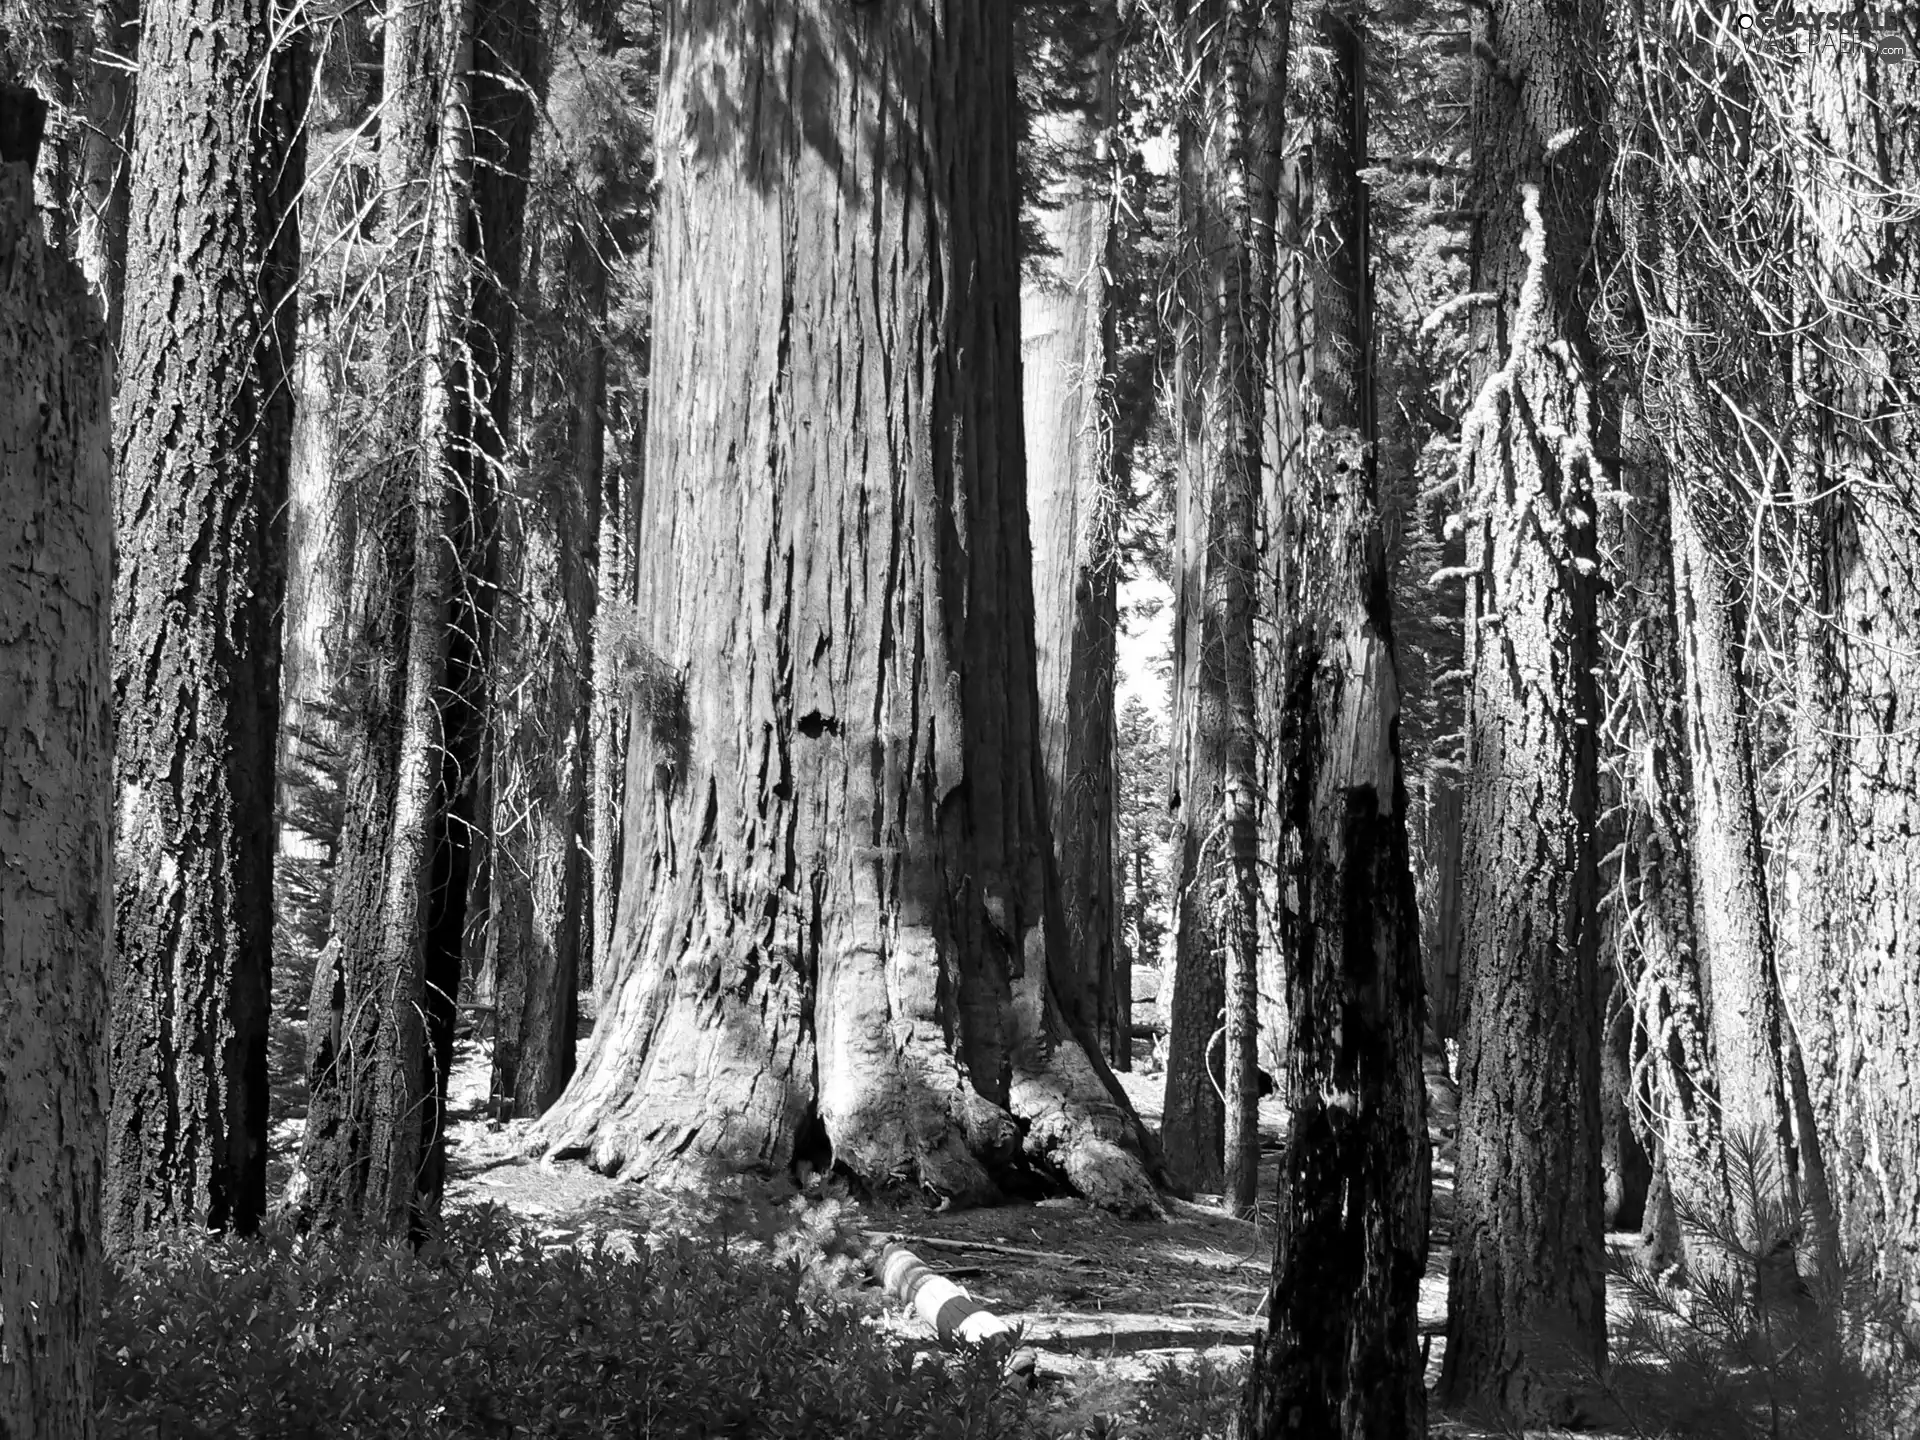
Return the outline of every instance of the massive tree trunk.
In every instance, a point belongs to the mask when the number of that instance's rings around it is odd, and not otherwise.
[[[1183,16],[1183,65],[1195,79],[1179,128],[1181,323],[1175,380],[1181,413],[1175,522],[1175,678],[1177,945],[1162,1141],[1170,1177],[1198,1189],[1224,1185],[1237,1213],[1251,1208],[1258,1156],[1256,1052],[1259,900],[1254,629],[1258,594],[1257,539],[1266,408],[1267,329],[1255,319],[1264,277],[1271,278],[1274,175],[1261,173],[1270,163],[1282,72],[1254,54],[1285,41],[1284,15],[1277,25],[1264,0],[1197,0]],[[1255,89],[1254,73],[1269,78],[1273,94]],[[1217,1070],[1211,1057],[1216,1038],[1225,1041]]]
[[[619,919],[594,1036],[570,1087],[535,1135],[620,1174],[696,1179],[715,1169],[775,1171],[820,1144],[860,1180],[967,1201],[988,1199],[1021,1155],[1121,1211],[1153,1211],[1137,1119],[1063,1022],[1048,976],[1061,918],[1046,849],[1018,374],[1010,16],[988,0],[931,0],[855,9],[830,0],[774,0],[752,7],[691,0],[668,8],[659,110],[661,146],[654,264],[655,338],[625,863]]]
[[[228,5],[183,1],[148,7],[144,17],[145,72],[134,148],[127,298],[117,429],[117,573],[115,602],[116,848],[113,1082],[106,1206],[107,1238],[122,1247],[163,1226],[251,1230],[266,1208],[268,1006],[272,941],[275,769],[295,304],[307,47],[271,0]]]
[[[1809,1044],[1815,1109],[1832,1139],[1830,1180],[1841,1245],[1870,1259],[1882,1294],[1909,1318],[1920,1305],[1920,1128],[1914,1121],[1920,1066],[1910,1035],[1914,980],[1920,969],[1920,739],[1910,707],[1920,688],[1920,531],[1910,510],[1920,444],[1920,242],[1911,224],[1894,223],[1920,180],[1920,71],[1838,35],[1811,46],[1808,81],[1811,153],[1804,177],[1809,235],[1806,300],[1802,380],[1813,411],[1804,455],[1809,545],[1830,614],[1811,617],[1826,633],[1809,645],[1809,741],[1832,767],[1821,777],[1832,820],[1801,884],[1810,886],[1795,1008],[1804,1025],[1829,998],[1836,1006]]]
[[[309,1116],[288,1200],[321,1222],[354,1221],[390,1234],[416,1229],[437,1209],[445,1148],[440,1119],[462,936],[447,910],[465,902],[464,876],[455,876],[446,830],[456,758],[449,721],[449,653],[464,531],[462,493],[469,458],[460,342],[467,334],[471,140],[466,108],[473,47],[471,0],[444,0],[436,9],[396,4],[385,25],[380,173],[387,213],[380,229],[387,242],[425,234],[423,276],[390,273],[387,323],[388,453],[359,520],[350,617],[356,674],[341,851],[335,885],[334,939],[316,972],[309,1018]]]
[[[1589,0],[1501,0],[1472,14],[1476,65],[1473,289],[1496,297],[1474,311],[1476,399],[1462,427],[1462,499],[1467,545],[1466,663],[1469,672],[1463,966],[1467,1013],[1460,1035],[1461,1131],[1446,1354],[1440,1393],[1450,1406],[1482,1403],[1524,1422],[1565,1418],[1581,1369],[1604,1361],[1604,1247],[1599,1133],[1596,696],[1595,547],[1591,462],[1599,420],[1581,288],[1600,175],[1600,81],[1585,61],[1603,42],[1602,12]]]
[[[100,1206],[108,1080],[107,976],[111,907],[112,745],[110,619],[113,536],[109,409],[104,337],[79,271],[42,242],[32,177],[46,109],[32,92],[4,85],[0,99],[0,366],[14,397],[0,423],[0,637],[0,997],[0,1341],[0,1436],[85,1440],[93,1434],[93,1365],[100,1310]]]
[[[1117,478],[1112,460],[1113,319],[1107,297],[1114,189],[1108,152],[1113,122],[1118,19],[1110,0],[1080,0],[1070,6],[1024,11],[1025,39],[1039,110],[1027,120],[1038,194],[1030,206],[1048,251],[1027,257],[1021,299],[1028,502],[1034,555],[1035,625],[1049,820],[1062,895],[1064,930],[1056,992],[1075,1035],[1117,1065],[1131,1050],[1130,1016],[1114,946],[1114,694],[1119,566]]]
[[[1318,40],[1331,54],[1331,76],[1311,99],[1313,212],[1307,264],[1312,316],[1312,418],[1307,449],[1282,477],[1279,527],[1287,585],[1282,635],[1284,775],[1276,801],[1283,814],[1290,1119],[1282,1182],[1268,1334],[1258,1337],[1241,1420],[1248,1440],[1303,1434],[1384,1440],[1425,1435],[1425,1364],[1417,1333],[1418,1292],[1427,1252],[1428,1172],[1418,907],[1409,860],[1406,793],[1398,746],[1399,685],[1389,611],[1387,566],[1376,467],[1366,192],[1357,175],[1366,154],[1364,49],[1356,18],[1328,4],[1317,17]]]

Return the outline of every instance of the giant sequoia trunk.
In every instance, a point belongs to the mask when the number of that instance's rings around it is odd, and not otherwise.
[[[133,159],[127,298],[119,391],[115,667],[117,799],[113,1076],[106,1210],[108,1240],[123,1246],[164,1225],[250,1230],[265,1209],[275,772],[295,284],[306,43],[284,38],[287,16],[270,0],[231,5],[182,1],[147,8],[142,49],[147,59]]]
[[[1107,0],[1083,2],[1026,13],[1028,56],[1042,108],[1029,121],[1040,190],[1031,207],[1048,250],[1027,260],[1021,307],[1028,499],[1034,555],[1035,620],[1043,751],[1053,849],[1061,885],[1064,926],[1055,987],[1068,1022],[1082,1042],[1120,1065],[1131,1048],[1130,974],[1114,951],[1114,693],[1119,565],[1116,476],[1110,452],[1113,357],[1112,317],[1107,300],[1114,184],[1106,157],[1113,117],[1118,18]]]
[[[638,619],[641,628],[620,913],[594,1037],[567,1092],[535,1132],[553,1150],[585,1150],[598,1168],[661,1179],[783,1166],[816,1145],[863,1182],[978,1202],[1024,1157],[1117,1210],[1152,1211],[1138,1120],[1065,1024],[1049,984],[1060,919],[1044,829],[1017,346],[1010,16],[989,0],[922,0],[855,8],[831,0],[685,1],[668,7],[661,86],[653,380]]]
[[[1162,1139],[1169,1174],[1182,1184],[1210,1190],[1224,1183],[1236,1212],[1250,1209],[1257,1166],[1256,1069],[1259,879],[1254,646],[1261,449],[1265,438],[1267,331],[1255,318],[1270,284],[1275,176],[1268,174],[1283,68],[1255,54],[1285,44],[1285,9],[1247,0],[1196,0],[1183,18],[1184,61],[1197,87],[1179,126],[1181,323],[1175,382],[1181,412],[1174,542],[1175,588],[1174,720],[1177,880],[1175,971]]]
[[[105,339],[78,270],[43,244],[32,176],[46,108],[31,91],[0,86],[0,369],[13,395],[0,420],[0,625],[0,1016],[0,1345],[0,1436],[79,1438],[93,1435],[93,1372],[100,1311],[100,1191],[107,1097],[107,963],[110,940],[112,745],[109,633],[113,534]]]
[[[1797,836],[1799,936],[1795,1013],[1807,1033],[1813,1109],[1832,1142],[1826,1151],[1840,1243],[1870,1260],[1882,1291],[1908,1317],[1920,1303],[1920,1132],[1913,1119],[1920,1064],[1911,1040],[1912,988],[1920,960],[1920,738],[1910,706],[1920,690],[1920,531],[1910,510],[1920,444],[1920,240],[1911,224],[1892,223],[1920,183],[1920,67],[1876,55],[1849,36],[1815,45],[1808,64],[1809,128],[1815,138],[1806,178],[1809,240],[1799,381],[1813,403],[1798,482],[1813,607],[1801,634],[1801,715],[1815,801],[1825,800],[1822,829]]]
[[[1598,1042],[1601,998],[1597,977],[1595,537],[1590,466],[1598,420],[1580,285],[1600,175],[1599,78],[1586,63],[1605,35],[1593,0],[1498,0],[1473,12],[1474,48],[1489,50],[1474,76],[1474,290],[1496,298],[1474,312],[1477,396],[1462,428],[1462,501],[1467,539],[1468,791],[1464,821],[1463,980],[1468,1011],[1460,1033],[1461,1127],[1446,1355],[1440,1392],[1450,1406],[1482,1402],[1521,1420],[1555,1419],[1565,1411],[1572,1374],[1605,1358]]]
[[[342,840],[335,885],[334,938],[316,971],[309,1017],[309,1116],[288,1200],[322,1222],[355,1221],[391,1234],[415,1228],[437,1208],[442,1171],[441,1111],[460,958],[458,907],[466,893],[446,831],[458,760],[449,722],[449,653],[464,511],[466,389],[460,358],[468,320],[466,235],[472,150],[467,111],[473,20],[471,0],[446,0],[435,9],[399,4],[386,17],[380,165],[387,243],[425,234],[423,274],[416,285],[403,271],[389,275],[387,358],[389,457],[369,486],[359,521],[350,606],[355,673]]]
[[[1377,494],[1366,193],[1357,175],[1366,154],[1364,50],[1357,21],[1328,5],[1317,17],[1318,38],[1332,54],[1331,76],[1312,100],[1313,217],[1307,264],[1313,322],[1312,407],[1307,449],[1279,480],[1287,598],[1282,639],[1282,852],[1286,869],[1282,922],[1288,978],[1290,1124],[1283,1168],[1268,1333],[1257,1339],[1241,1432],[1251,1440],[1286,1436],[1419,1437],[1425,1433],[1425,1364],[1417,1333],[1417,1301],[1427,1251],[1428,1158],[1421,1036],[1420,918],[1409,859],[1407,801],[1398,744],[1399,684],[1390,619],[1385,541]]]

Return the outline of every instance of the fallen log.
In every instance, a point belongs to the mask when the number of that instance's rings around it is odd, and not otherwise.
[[[888,1294],[908,1305],[933,1328],[943,1344],[965,1343],[978,1344],[1004,1338],[1010,1346],[1019,1344],[1016,1331],[950,1281],[934,1272],[910,1251],[896,1242],[886,1245],[875,1261],[875,1274]],[[1020,1347],[1013,1350],[1006,1362],[1009,1374],[1031,1382],[1037,1360],[1032,1347]]]
[[[959,1252],[983,1252],[1039,1261],[1057,1265],[1077,1264],[1092,1265],[1096,1262],[1086,1257],[1064,1252],[1050,1252],[993,1242],[961,1240],[899,1234],[895,1235],[872,1235],[874,1239],[894,1244],[909,1243],[920,1247]]]

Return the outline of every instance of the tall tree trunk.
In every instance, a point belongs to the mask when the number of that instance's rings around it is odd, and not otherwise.
[[[1270,266],[1274,177],[1253,174],[1268,163],[1277,105],[1253,86],[1257,50],[1283,41],[1285,28],[1263,15],[1268,0],[1195,0],[1182,17],[1183,63],[1197,87],[1179,122],[1182,327],[1175,378],[1181,413],[1175,527],[1175,743],[1177,747],[1177,949],[1162,1139],[1169,1176],[1196,1189],[1224,1185],[1236,1214],[1250,1210],[1257,1171],[1258,830],[1254,651],[1260,473],[1267,400],[1264,374],[1268,335],[1251,314]],[[1225,1040],[1220,1069],[1210,1060],[1216,1038]]]
[[[308,47],[272,0],[233,5],[180,0],[146,8],[142,45],[146,62],[133,155],[127,298],[117,431],[117,560],[115,604],[116,848],[113,1085],[105,1211],[108,1242],[123,1247],[164,1226],[251,1230],[265,1210],[268,1100],[267,1038],[272,938],[275,773],[296,279]]]
[[[593,464],[597,483],[599,525],[594,560],[594,619],[591,667],[592,684],[591,741],[587,835],[590,857],[591,935],[578,988],[597,1019],[601,983],[612,948],[623,859],[624,822],[631,701],[619,655],[623,648],[615,634],[624,619],[633,615],[628,514],[640,496],[628,494],[623,467],[608,463],[603,440],[607,419],[608,361],[604,345],[594,344],[588,382],[600,422],[595,431]],[[598,313],[605,314],[605,292],[602,283]]]
[[[1625,952],[1630,963],[1621,976],[1638,1041],[1628,1049],[1644,1065],[1648,1093],[1627,1095],[1628,1104],[1650,1103],[1654,1171],[1642,1217],[1641,1262],[1658,1271],[1687,1259],[1677,1210],[1719,1229],[1732,1225],[1733,1214],[1696,926],[1698,913],[1693,863],[1692,763],[1686,721],[1667,456],[1645,421],[1639,397],[1629,396],[1622,418],[1621,486],[1629,499],[1619,510],[1621,571],[1611,623],[1623,646],[1620,682],[1632,690],[1630,712],[1640,717],[1623,742],[1636,758],[1628,804],[1626,850],[1630,860],[1626,893],[1637,943]],[[1659,190],[1651,184],[1629,200],[1657,217]],[[1689,1257],[1711,1268],[1714,1255]]]
[[[1831,975],[1831,1029],[1811,1036],[1812,1104],[1832,1141],[1830,1182],[1841,1247],[1869,1259],[1883,1297],[1910,1319],[1920,1305],[1920,1130],[1913,1121],[1920,1066],[1911,1041],[1912,992],[1920,958],[1920,739],[1909,706],[1920,689],[1920,534],[1909,501],[1920,469],[1920,235],[1898,222],[1920,179],[1920,70],[1837,34],[1809,46],[1807,82],[1811,152],[1804,179],[1808,228],[1807,296],[1821,303],[1803,316],[1803,376],[1812,412],[1805,457],[1808,500],[1837,485],[1840,492],[1802,516],[1825,585],[1826,635],[1806,661],[1814,704],[1807,722],[1825,731],[1830,813],[1803,936],[1824,951],[1800,955],[1796,1014],[1804,1022],[1815,1018],[1823,963]],[[1912,46],[1913,17],[1902,25]]]
[[[424,231],[427,249],[421,285],[399,274],[390,278],[388,353],[390,456],[359,525],[351,614],[357,683],[335,904],[335,941],[317,970],[309,1021],[309,1116],[288,1202],[323,1222],[356,1221],[385,1234],[415,1230],[436,1211],[443,1172],[442,1102],[462,934],[446,910],[465,900],[464,876],[454,875],[446,836],[453,759],[448,718],[449,656],[462,531],[459,493],[470,453],[460,341],[467,336],[471,137],[466,114],[472,59],[472,0],[445,0],[435,9],[397,4],[385,25],[380,164],[387,244]]]
[[[1763,864],[1751,734],[1737,636],[1745,621],[1728,592],[1697,513],[1699,501],[1675,484],[1669,508],[1692,785],[1692,872],[1696,881],[1697,929],[1705,953],[1706,989],[1722,1133],[1739,1157],[1752,1156],[1760,1186],[1734,1185],[1736,1231],[1747,1244],[1771,1246],[1784,1219],[1799,1214],[1794,1149],[1783,1071],[1780,1009]]]
[[[1114,685],[1118,618],[1118,495],[1110,448],[1114,337],[1105,276],[1111,271],[1113,185],[1107,158],[1114,119],[1118,18],[1111,0],[1080,0],[1073,5],[1023,12],[1028,63],[1040,109],[1028,121],[1039,192],[1030,205],[1047,250],[1024,265],[1021,308],[1028,499],[1034,558],[1035,626],[1049,822],[1062,893],[1064,932],[1056,989],[1067,1021],[1083,1044],[1117,1063],[1130,1048],[1130,1016],[1114,1003],[1119,989],[1113,922]]]
[[[534,1134],[553,1150],[585,1149],[598,1168],[659,1178],[787,1167],[800,1143],[829,1143],[834,1162],[870,1184],[986,1200],[1021,1153],[1093,1198],[1128,1213],[1157,1208],[1137,1153],[1145,1144],[1123,1094],[1063,1024],[1048,972],[1061,921],[1045,847],[1017,347],[1012,26],[1006,7],[976,0],[855,8],[829,0],[783,0],[746,13],[719,0],[682,0],[666,12],[659,133],[694,138],[661,148],[654,260],[655,342],[623,897],[597,1025],[574,1081]]]
[[[108,387],[100,322],[77,269],[43,243],[32,181],[46,107],[30,90],[0,85],[0,370],[15,395],[39,398],[9,405],[0,424],[0,449],[8,458],[0,495],[0,763],[0,1092],[0,1370],[0,1435],[85,1440],[94,1434],[93,1366],[100,1311],[100,1223],[108,1076],[108,971],[112,885],[111,565],[113,549]]]
[[[1467,537],[1466,647],[1468,695],[1463,967],[1468,1012],[1460,1034],[1461,1128],[1446,1356],[1439,1393],[1453,1407],[1479,1402],[1522,1422],[1559,1421],[1571,1411],[1580,1369],[1601,1365],[1606,1354],[1599,1109],[1596,687],[1595,536],[1590,466],[1598,423],[1581,287],[1600,175],[1600,81],[1584,60],[1603,43],[1602,11],[1589,0],[1498,0],[1473,12],[1475,123],[1473,289],[1496,297],[1474,312],[1476,398],[1463,424],[1461,493]]]
[[[1290,1108],[1268,1333],[1257,1338],[1240,1424],[1244,1436],[1421,1437],[1426,1429],[1425,1363],[1417,1332],[1418,1288],[1426,1262],[1429,1164],[1421,1051],[1422,1010],[1418,907],[1409,859],[1406,792],[1398,747],[1399,685],[1389,610],[1389,584],[1376,469],[1366,192],[1358,176],[1367,151],[1364,46],[1356,17],[1328,4],[1316,16],[1317,39],[1331,54],[1331,75],[1311,99],[1313,210],[1308,269],[1313,320],[1309,448],[1282,478],[1281,536],[1288,587],[1283,636],[1283,809]]]
[[[571,231],[546,263],[535,262],[536,312],[554,317],[531,341],[521,395],[526,424],[523,492],[518,496],[519,570],[503,588],[500,671],[514,683],[515,700],[504,706],[500,797],[518,825],[496,835],[494,926],[499,1019],[494,1055],[493,1104],[502,1114],[538,1115],[557,1099],[573,1068],[581,953],[590,938],[585,837],[594,606],[592,548],[600,529],[602,356],[597,337],[577,316],[604,310],[605,272],[593,237]]]
[[[293,420],[288,483],[288,554],[277,766],[278,843],[275,856],[276,964],[291,973],[310,976],[330,933],[335,863],[340,836],[339,804],[344,741],[341,699],[349,676],[348,599],[359,500],[348,467],[348,450],[338,432],[338,401],[348,382],[336,348],[342,342],[324,302],[309,301],[293,363]]]

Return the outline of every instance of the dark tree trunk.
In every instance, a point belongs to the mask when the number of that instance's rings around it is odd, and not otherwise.
[[[1356,19],[1328,5],[1317,17],[1318,42],[1331,54],[1331,78],[1311,97],[1313,210],[1307,266],[1313,319],[1312,418],[1306,452],[1282,475],[1279,527],[1287,580],[1281,663],[1286,685],[1282,725],[1283,950],[1288,958],[1290,1124],[1283,1169],[1268,1333],[1257,1340],[1240,1430],[1250,1440],[1288,1436],[1421,1437],[1426,1429],[1425,1363],[1417,1332],[1418,1291],[1426,1260],[1429,1162],[1421,1055],[1420,918],[1409,859],[1406,792],[1398,747],[1399,688],[1376,469],[1366,191],[1357,175],[1366,154],[1365,51]]]
[[[518,553],[517,571],[505,586],[500,669],[513,683],[514,698],[503,707],[499,792],[519,821],[515,830],[496,833],[493,948],[499,980],[492,1102],[501,1114],[539,1115],[557,1099],[573,1069],[580,959],[589,935],[588,870],[580,842],[585,838],[594,603],[592,549],[600,530],[601,432],[600,400],[605,368],[596,338],[576,316],[604,311],[605,273],[593,237],[574,233],[544,263],[536,262],[537,312],[553,318],[530,342],[522,404],[527,423],[525,484],[508,547]]]
[[[1601,1044],[1602,1106],[1603,1225],[1607,1231],[1636,1230],[1641,1226],[1652,1177],[1652,1162],[1639,1137],[1635,1116],[1633,1045],[1635,1025],[1632,995],[1617,970],[1612,975]]]
[[[1268,333],[1253,317],[1261,294],[1271,292],[1274,185],[1271,163],[1283,72],[1264,52],[1285,44],[1284,6],[1277,20],[1265,0],[1197,0],[1183,16],[1181,63],[1195,75],[1195,96],[1179,122],[1181,325],[1175,380],[1181,410],[1175,526],[1175,810],[1178,829],[1177,944],[1162,1141],[1170,1177],[1196,1189],[1223,1185],[1235,1213],[1250,1211],[1257,1172],[1258,829],[1254,644]]]
[[[284,39],[288,16],[270,0],[231,5],[185,1],[148,7],[144,17],[144,76],[132,163],[132,212],[117,431],[117,571],[115,599],[116,843],[113,1087],[105,1210],[108,1242],[122,1248],[163,1227],[251,1230],[266,1209],[268,1009],[274,904],[275,773],[298,237],[296,218],[308,60],[305,39]]]
[[[1138,1154],[1145,1142],[1120,1090],[1064,1025],[1048,976],[1061,918],[1047,860],[1019,393],[1011,16],[986,0],[850,8],[833,0],[784,0],[755,7],[689,0],[668,7],[660,99],[661,150],[654,256],[655,342],[622,899],[597,1027],[570,1087],[534,1134],[553,1150],[585,1149],[598,1168],[660,1179],[787,1167],[801,1142],[830,1144],[833,1161],[864,1181],[969,1201],[989,1198],[1022,1154],[1102,1203],[1129,1213],[1157,1208]]]
[[[1117,1004],[1121,987],[1114,945],[1114,680],[1117,630],[1119,493],[1111,448],[1114,335],[1105,277],[1112,271],[1113,177],[1105,157],[1113,126],[1118,19],[1110,0],[1078,0],[1070,5],[1024,12],[1026,60],[1042,107],[1028,121],[1039,191],[1030,206],[1047,251],[1026,259],[1021,307],[1028,501],[1034,558],[1035,617],[1043,758],[1048,782],[1049,821],[1062,894],[1064,937],[1056,988],[1067,1021],[1083,1044],[1116,1063],[1130,1051],[1130,1012]]]
[[[457,747],[451,672],[456,585],[472,568],[460,494],[469,459],[461,346],[469,324],[467,234],[472,148],[466,108],[473,47],[471,0],[445,0],[435,9],[398,4],[385,25],[380,176],[388,212],[381,229],[389,244],[415,227],[426,235],[420,283],[401,273],[388,277],[388,455],[359,522],[350,616],[356,675],[341,852],[335,886],[334,942],[317,970],[309,1019],[309,1117],[288,1201],[321,1222],[352,1221],[391,1235],[416,1230],[436,1212],[443,1175],[442,1104],[458,981],[465,879],[446,833]]]
[[[46,107],[31,91],[0,85],[0,372],[15,395],[40,399],[8,405],[0,422],[0,449],[9,459],[0,492],[0,611],[7,635],[0,652],[0,992],[0,1170],[6,1200],[0,1247],[0,1436],[86,1440],[94,1434],[94,1364],[100,1312],[100,1184],[106,1146],[113,746],[110,637],[113,536],[109,402],[104,337],[79,270],[43,243],[32,178]]]
[[[1524,1423],[1565,1419],[1575,1407],[1571,1392],[1605,1360],[1599,1061],[1596,696],[1595,531],[1590,466],[1600,424],[1581,286],[1600,175],[1600,80],[1584,59],[1604,42],[1603,12],[1589,0],[1501,0],[1473,12],[1473,42],[1495,57],[1474,67],[1473,289],[1497,298],[1473,312],[1476,398],[1463,424],[1461,492],[1467,539],[1466,663],[1469,672],[1462,977],[1468,1011],[1460,1033],[1461,1130],[1446,1353],[1439,1394],[1449,1406],[1483,1405]]]

